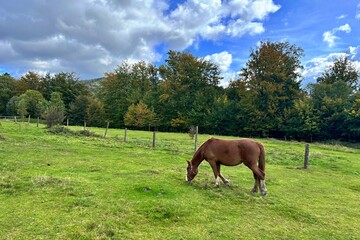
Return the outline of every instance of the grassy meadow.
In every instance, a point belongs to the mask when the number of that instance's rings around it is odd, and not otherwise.
[[[260,139],[267,151],[266,180],[268,193],[266,197],[250,193],[253,183],[252,172],[243,165],[235,167],[222,167],[222,174],[231,181],[231,186],[222,185],[216,189],[211,168],[205,161],[200,165],[197,177],[189,184],[185,182],[186,160],[190,159],[194,151],[194,141],[187,134],[158,132],[156,136],[156,147],[152,148],[152,132],[127,130],[127,142],[123,141],[124,129],[109,129],[106,138],[93,136],[82,136],[49,133],[44,125],[0,121],[0,239],[226,239],[360,239],[360,153],[359,144],[348,147],[337,144],[326,145],[314,143],[310,145],[309,169],[302,169],[305,142],[287,142],[271,139]],[[89,128],[89,130],[103,136],[105,129]],[[211,135],[199,135],[199,144],[208,139]],[[81,130],[81,127],[70,127],[71,130]]]

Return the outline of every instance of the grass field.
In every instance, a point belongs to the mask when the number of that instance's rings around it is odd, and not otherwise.
[[[123,141],[124,130],[109,129],[107,138],[50,134],[43,125],[30,124],[1,121],[0,130],[0,239],[225,239],[360,239],[360,149],[354,144],[352,148],[339,145],[310,144],[309,170],[302,169],[305,143],[280,141],[271,139],[261,139],[267,150],[267,182],[268,195],[264,197],[249,192],[253,184],[252,172],[243,165],[235,167],[222,167],[222,173],[231,180],[231,187],[223,185],[215,189],[212,170],[205,161],[200,166],[198,175],[190,185],[185,182],[186,160],[190,159],[194,151],[194,143],[187,134],[157,133],[156,148],[152,149],[152,132],[128,131],[128,142]],[[199,144],[208,139],[211,135],[199,135]],[[90,131],[103,135],[104,129],[90,128]],[[71,127],[73,131],[81,127]]]

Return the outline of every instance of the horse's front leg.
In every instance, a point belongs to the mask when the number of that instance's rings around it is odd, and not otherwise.
[[[220,163],[217,163],[218,173],[219,171],[219,176],[222,180],[224,184],[229,185],[230,183],[230,181],[223,176],[220,172],[220,165],[221,167]]]
[[[215,183],[216,187],[219,187],[220,183],[219,177],[220,179],[221,177],[221,179],[224,183],[228,185],[230,183],[229,180],[224,177],[220,172],[220,163],[213,161],[209,161],[209,163],[212,168],[214,175],[215,179]]]
[[[215,179],[215,183],[216,187],[219,187],[220,183],[219,177],[220,175],[220,170],[217,163],[214,161],[208,160],[209,163],[213,171]]]

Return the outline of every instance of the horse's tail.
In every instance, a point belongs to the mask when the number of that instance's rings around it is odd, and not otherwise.
[[[260,147],[260,152],[258,166],[260,169],[263,175],[264,180],[265,178],[265,149],[263,145],[264,144],[258,143],[259,149]]]

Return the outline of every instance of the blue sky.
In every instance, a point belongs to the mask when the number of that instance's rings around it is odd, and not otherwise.
[[[145,1],[91,0],[75,1],[71,0],[55,1],[29,0],[25,1],[17,0],[0,0],[0,73],[8,72],[15,77],[19,77],[29,71],[35,71],[40,73],[75,72],[80,79],[88,79],[100,77],[106,72],[111,72],[124,61],[134,62],[142,60],[160,65],[166,57],[168,50],[189,51],[198,57],[203,57],[219,65],[224,78],[222,85],[226,86],[229,80],[235,78],[248,59],[250,50],[255,48],[260,41],[285,41],[303,48],[305,55],[302,61],[305,68],[302,72],[303,78],[303,86],[312,81],[318,76],[332,63],[334,58],[347,53],[357,69],[360,70],[360,1],[350,0],[303,0],[299,1],[273,0],[191,0],[183,1],[149,0]]]

